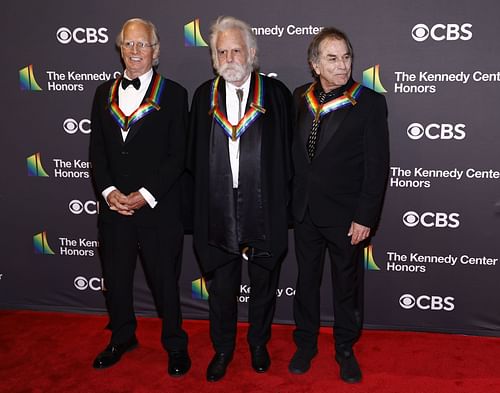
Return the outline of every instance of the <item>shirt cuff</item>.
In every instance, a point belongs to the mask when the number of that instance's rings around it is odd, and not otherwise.
[[[151,208],[154,208],[157,204],[157,202],[153,195],[146,189],[147,188],[142,187],[138,190],[143,197]]]
[[[103,193],[101,193],[105,201],[108,205],[109,207],[109,204],[107,200],[107,198],[111,192],[117,189],[115,186],[110,186],[101,192]]]

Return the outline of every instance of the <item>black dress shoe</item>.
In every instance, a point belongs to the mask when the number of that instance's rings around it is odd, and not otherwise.
[[[176,351],[168,351],[168,373],[170,376],[177,377],[181,376],[187,373],[191,366],[191,361],[188,352],[185,350],[180,350]]]
[[[336,352],[335,358],[340,367],[340,376],[342,380],[348,383],[357,383],[361,381],[362,377],[361,370],[355,356],[353,352],[344,352],[340,353]]]
[[[211,382],[215,382],[223,378],[226,372],[227,367],[231,361],[233,356],[232,352],[228,353],[218,352],[214,356],[208,366],[207,371],[207,381]]]
[[[109,344],[95,359],[93,363],[93,367],[97,369],[103,369],[112,366],[117,363],[125,352],[131,351],[138,346],[138,341],[134,335],[130,340],[124,343],[120,344]]]
[[[302,349],[297,349],[290,362],[288,368],[291,373],[296,374],[302,374],[308,371],[312,360],[317,354],[317,350],[311,351],[306,351]]]
[[[264,373],[269,369],[271,362],[269,354],[265,345],[250,347],[252,366],[255,371],[259,373]]]

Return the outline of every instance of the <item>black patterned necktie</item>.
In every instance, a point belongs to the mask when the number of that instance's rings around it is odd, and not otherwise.
[[[320,124],[320,117],[315,115],[312,125],[311,131],[308,138],[307,145],[308,156],[311,161],[314,157],[317,143],[319,126]],[[319,103],[320,107],[325,102],[326,94],[323,90],[319,94]],[[320,110],[320,108],[317,109]]]
[[[139,90],[141,83],[139,78],[134,78],[136,79],[131,80],[124,78],[123,77],[121,84],[122,84],[122,88],[125,89],[130,85],[131,85],[137,90]]]

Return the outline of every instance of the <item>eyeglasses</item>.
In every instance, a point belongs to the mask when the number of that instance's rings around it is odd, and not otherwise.
[[[135,47],[138,50],[144,50],[148,49],[157,45],[157,43],[150,44],[145,42],[140,41],[136,42],[132,41],[126,41],[121,44],[122,48],[123,48],[127,50],[131,50]]]

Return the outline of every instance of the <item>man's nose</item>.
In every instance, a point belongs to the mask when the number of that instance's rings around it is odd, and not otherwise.
[[[342,61],[341,59],[338,63],[338,68],[345,69],[347,69],[347,65],[346,61],[342,59]]]

